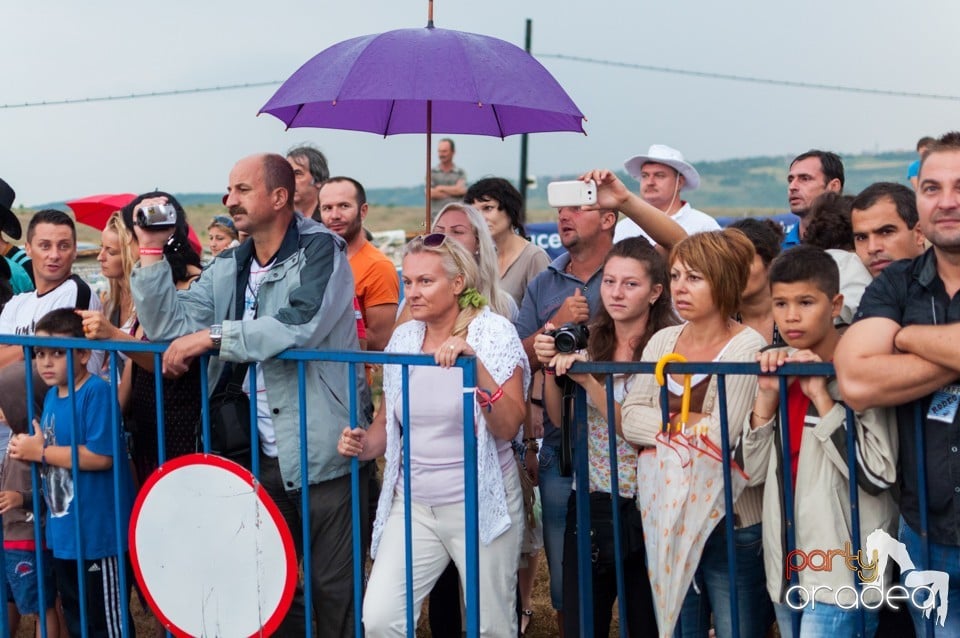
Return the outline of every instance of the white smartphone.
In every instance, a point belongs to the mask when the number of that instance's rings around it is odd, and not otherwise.
[[[549,206],[554,208],[593,205],[597,204],[597,189],[594,181],[572,180],[574,181],[561,181],[548,183],[547,194]]]

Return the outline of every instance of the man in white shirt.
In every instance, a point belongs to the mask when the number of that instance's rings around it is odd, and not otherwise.
[[[641,182],[640,195],[645,201],[668,215],[690,235],[700,232],[717,230],[721,228],[716,220],[707,214],[694,208],[679,196],[681,191],[698,189],[700,182],[700,176],[694,167],[685,161],[681,152],[666,145],[654,144],[649,147],[647,155],[637,155],[627,160],[624,164],[626,171]],[[632,221],[625,218],[617,224],[614,238],[615,242],[628,237],[643,236],[652,241],[648,235]]]
[[[36,213],[28,224],[26,251],[33,261],[36,284],[36,290],[15,295],[6,305],[0,315],[0,334],[32,335],[37,321],[47,313],[58,308],[68,307],[86,310],[101,310],[100,300],[83,280],[72,272],[72,267],[77,255],[76,232],[73,220],[62,211],[47,209]],[[22,366],[23,351],[21,346],[0,345],[0,368],[15,362]],[[99,374],[103,360],[103,351],[94,351],[87,366],[92,373]]]

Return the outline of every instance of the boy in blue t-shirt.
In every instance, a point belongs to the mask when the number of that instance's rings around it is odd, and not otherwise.
[[[70,388],[68,378],[67,352],[64,348],[38,347],[34,349],[37,371],[50,389],[45,397],[40,428],[32,435],[20,434],[10,440],[9,449],[12,458],[41,464],[44,497],[47,503],[46,542],[54,557],[53,564],[68,631],[72,636],[81,635],[79,578],[84,577],[86,594],[85,620],[89,636],[118,635],[122,623],[121,598],[129,594],[120,590],[120,569],[126,569],[127,530],[130,512],[132,483],[126,458],[126,448],[120,429],[113,427],[110,418],[114,392],[104,380],[88,372],[86,365],[91,354],[90,350],[75,350],[73,358],[74,386]],[[34,333],[40,336],[83,337],[82,320],[71,308],[51,311],[37,322]],[[120,504],[114,502],[114,454],[122,461],[116,467],[120,482]],[[77,445],[78,468],[76,486],[73,480],[71,446]],[[75,526],[79,512],[80,544],[78,548]],[[134,625],[127,615],[129,634],[133,635]],[[117,516],[120,520],[121,536],[117,537]],[[82,572],[78,571],[77,557],[82,559]]]

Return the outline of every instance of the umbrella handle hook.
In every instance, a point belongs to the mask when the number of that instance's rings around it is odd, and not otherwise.
[[[675,431],[686,434],[686,427],[689,416],[691,395],[691,374],[684,374],[683,391],[681,402],[680,421]],[[655,369],[655,376],[657,383],[661,386],[666,385],[667,381],[665,370],[665,366],[669,363],[674,362],[683,363],[688,361],[683,355],[676,353],[667,353],[658,360]]]

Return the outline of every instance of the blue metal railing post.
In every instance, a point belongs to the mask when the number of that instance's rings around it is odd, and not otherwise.
[[[921,551],[924,570],[930,568],[929,525],[927,484],[926,451],[924,423],[924,417],[921,401],[914,401],[914,410],[915,443],[916,447],[918,480],[918,491],[920,526],[919,535],[921,543]],[[936,632],[934,622],[926,618],[925,626],[927,638],[933,638]]]
[[[475,417],[475,393],[477,382],[476,357],[460,357],[463,361],[457,363],[462,365],[463,383],[464,450],[465,512],[466,585],[465,602],[467,637],[472,638],[480,638],[480,624],[479,605],[480,601],[479,582],[479,526],[477,425]]]
[[[720,424],[720,433],[725,513],[724,517],[728,568],[728,577],[730,596],[730,606],[732,635],[736,638],[740,638],[739,593],[735,585],[736,581],[736,559],[734,501],[732,492],[731,461],[731,449],[729,437],[729,429],[726,390],[726,377],[722,374],[717,375]]]
[[[571,425],[574,429],[575,437],[573,458],[575,466],[575,485],[574,496],[576,509],[577,563],[578,569],[579,617],[580,637],[585,638],[594,638],[593,610],[593,562],[592,558],[593,530],[591,518],[589,479],[588,434],[586,394],[582,386],[576,384],[573,405],[573,417]]]
[[[861,531],[858,484],[857,480],[856,443],[856,424],[854,411],[847,406],[846,411],[846,430],[847,460],[849,496],[851,505],[850,517],[852,530],[851,539],[853,554],[859,557],[861,548]],[[866,636],[866,626],[865,611],[862,606],[858,606],[859,611],[858,616],[859,636]],[[862,598],[863,583],[860,575],[860,569],[854,572],[854,580],[859,599]]]
[[[68,395],[70,402],[71,422],[69,427],[71,439],[71,474],[73,485],[73,501],[79,509],[81,495],[79,477],[79,453],[78,449],[79,441],[78,415],[76,401],[76,377],[74,369],[75,353],[73,349],[66,350]],[[81,518],[79,514],[73,517],[74,526],[75,546],[77,551],[76,562],[78,577],[78,586],[82,637],[86,638],[88,634],[87,609],[87,595],[85,578],[78,576],[86,573],[82,551],[83,545],[81,526]]]
[[[111,426],[113,461],[111,469],[113,473],[113,494],[116,513],[123,511],[126,490],[121,479],[123,471],[128,464],[127,449],[116,391],[110,402],[110,422]],[[119,591],[126,592],[130,590],[127,580],[126,559],[126,544],[124,540],[127,536],[127,530],[122,523],[120,516],[115,516],[115,532],[117,536],[117,544]],[[115,390],[119,388],[119,380],[117,358],[117,350],[109,352],[109,374],[110,386]],[[120,596],[121,620],[121,635],[129,636],[129,600],[127,596]],[[46,609],[41,605],[38,609]],[[38,618],[44,616],[39,613]]]
[[[258,406],[258,385],[257,374],[258,366],[257,362],[250,362],[248,366],[247,373],[249,391],[250,411],[250,434],[251,448],[250,452],[251,456],[251,472],[255,478],[260,479],[260,466],[259,459],[260,455],[259,434],[258,421],[259,423]]]
[[[307,424],[307,412],[305,378],[305,362],[297,360],[297,376],[298,398],[300,467],[301,483],[300,488],[302,565],[303,563],[304,583],[303,588],[306,638],[311,638],[313,634],[313,609],[312,604],[313,598],[312,567],[312,552],[309,546],[310,533],[309,468],[308,462],[309,454],[309,444]],[[254,436],[251,440],[251,455],[259,458],[259,445],[253,445],[259,438]],[[251,397],[255,397],[255,369],[251,375]]]
[[[401,371],[402,437],[403,459],[403,466],[401,470],[405,479],[403,485],[404,517],[405,549],[405,568],[407,632],[408,636],[415,635],[413,578],[412,509],[412,503],[410,461],[410,442],[412,426],[410,422],[409,365],[403,365]]]
[[[199,378],[201,405],[201,443],[203,452],[209,454],[210,452],[210,439],[211,435],[210,428],[209,393],[209,378],[208,374],[209,356],[205,354],[200,356],[199,373]]]
[[[608,451],[609,455],[611,498],[613,517],[615,563],[615,575],[618,594],[617,599],[620,622],[619,631],[621,638],[627,638],[628,632],[628,620],[626,602],[626,590],[624,576],[623,522],[620,510],[620,486],[618,448],[618,435],[616,429],[616,403],[614,395],[614,375],[608,374],[605,380],[607,408]]]
[[[354,628],[355,638],[363,638],[362,618],[363,574],[363,550],[361,536],[361,526],[366,522],[361,520],[360,485],[360,470],[358,457],[353,457],[350,464],[351,490],[351,521],[353,552]],[[356,383],[357,371],[355,362],[348,362],[349,393],[350,427],[351,431],[358,427],[357,417],[359,406]],[[298,362],[298,374],[300,378],[304,376],[304,362]],[[305,391],[301,389],[301,405],[305,405]],[[305,415],[303,419],[305,428]]]
[[[33,522],[35,549],[35,557],[38,577],[39,601],[38,610],[44,610],[44,621],[41,625],[41,638],[47,638],[45,611],[53,601],[46,601],[45,583],[47,571],[43,567],[47,561],[47,557],[44,552],[45,540],[45,531],[43,527],[42,484],[40,477],[40,467],[35,463],[31,463],[31,479]],[[29,345],[24,348],[25,356],[25,378],[27,413],[27,433],[33,436],[37,431],[35,425],[37,417],[34,408],[34,384],[32,360],[33,349]],[[0,605],[3,607],[4,629],[9,630],[9,618],[7,612],[7,605]]]
[[[779,379],[779,428],[781,443],[781,473],[783,481],[783,490],[784,516],[783,524],[786,543],[785,549],[785,557],[791,556],[793,551],[796,547],[795,541],[794,500],[791,445],[788,426],[789,414],[787,401],[788,393],[788,377],[781,375]],[[791,610],[791,629],[793,638],[798,638],[800,631],[801,614],[795,610]],[[799,581],[797,570],[791,570],[786,595],[789,596],[790,588],[797,585]]]

